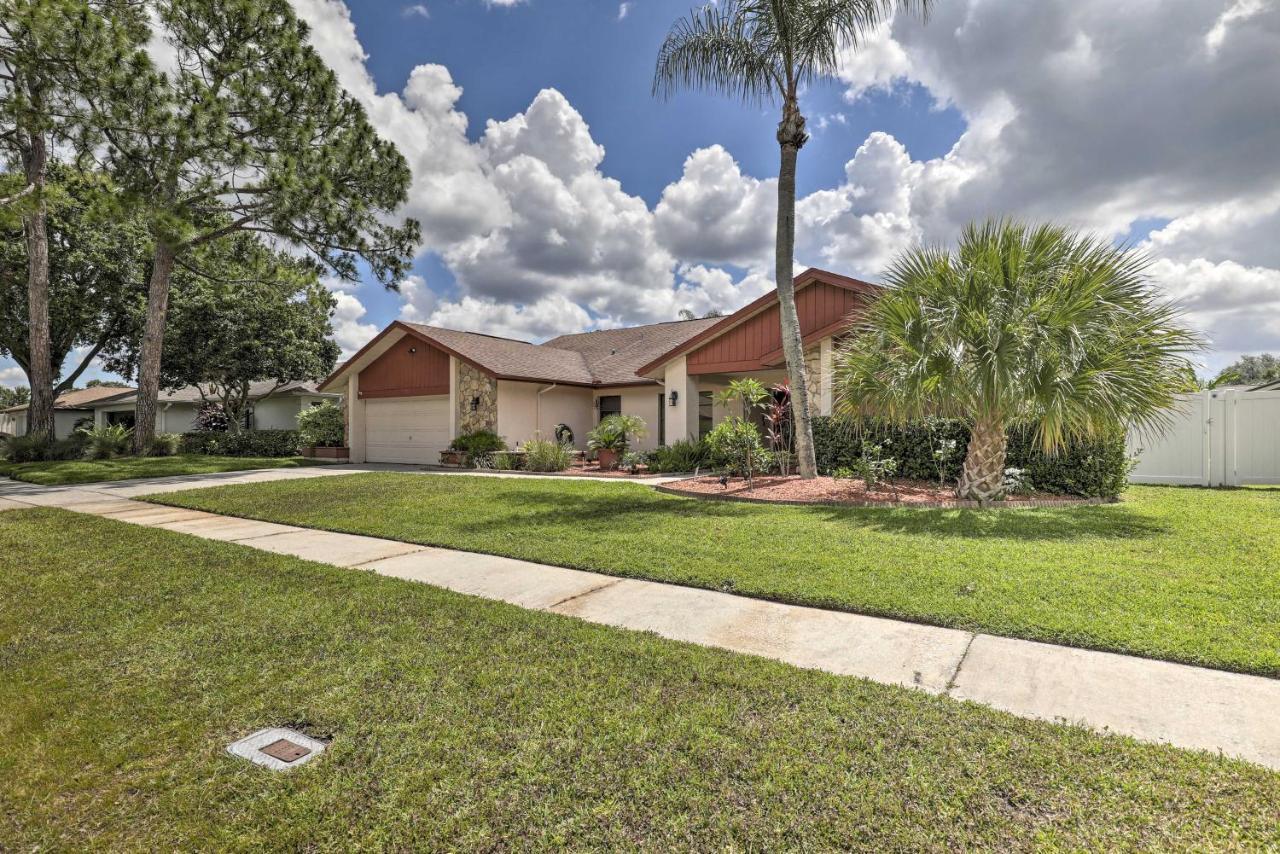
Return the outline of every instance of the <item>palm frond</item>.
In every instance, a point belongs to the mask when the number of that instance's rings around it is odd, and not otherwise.
[[[956,251],[918,248],[897,258],[884,277],[890,289],[871,306],[862,332],[837,353],[837,409],[844,414],[873,414],[901,421],[933,414],[1032,427],[1045,450],[1055,450],[1071,439],[1094,437],[1131,426],[1156,435],[1169,424],[1177,394],[1185,389],[1191,356],[1204,346],[1202,338],[1184,326],[1178,306],[1159,295],[1146,276],[1149,259],[1132,249],[1051,225],[1030,226],[1007,219],[967,226]]]
[[[800,82],[808,82],[818,77],[837,73],[842,53],[846,48],[859,46],[869,35],[900,12],[928,17],[933,0],[798,0],[790,0],[786,5],[796,7],[792,17],[797,22],[791,34],[795,50],[795,65]]]
[[[752,3],[729,1],[718,4],[708,4],[691,12],[674,24],[659,50],[653,82],[653,94],[666,98],[684,88],[704,88],[716,90],[748,102],[764,102],[784,89],[784,79],[776,36]]]

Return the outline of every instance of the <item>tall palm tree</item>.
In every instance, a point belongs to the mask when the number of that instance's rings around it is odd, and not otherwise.
[[[1204,345],[1199,335],[1183,327],[1176,305],[1161,297],[1146,277],[1147,259],[1137,251],[1052,225],[1029,225],[1003,219],[966,227],[955,253],[943,248],[915,248],[899,256],[885,276],[888,290],[870,306],[862,331],[837,350],[835,362],[836,409],[841,415],[873,415],[901,423],[931,415],[962,419],[972,432],[956,494],[985,503],[1002,495],[1007,429],[1016,426],[1033,428],[1044,450],[1052,452],[1071,440],[1101,437],[1131,425],[1158,433],[1167,426],[1176,395],[1185,389],[1191,355]]]
[[[797,154],[808,138],[798,100],[800,87],[818,78],[836,73],[844,49],[857,46],[868,34],[891,18],[899,8],[927,12],[932,0],[723,0],[706,4],[675,23],[659,51],[653,87],[654,93],[666,97],[683,88],[705,87],[751,102],[781,102],[782,111],[776,134],[781,154],[778,187],[775,272],[783,347],[792,393],[798,468],[803,479],[817,476],[801,335],[795,304],[792,270],[795,239],[795,183]]]

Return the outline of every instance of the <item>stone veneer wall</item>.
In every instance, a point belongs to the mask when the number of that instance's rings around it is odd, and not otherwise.
[[[463,361],[458,360],[456,404],[458,408],[458,434],[465,434],[480,430],[497,431],[497,381]],[[472,399],[479,397],[479,406],[474,412],[471,407]]]
[[[815,345],[805,350],[804,357],[806,381],[806,389],[808,393],[808,406],[811,416],[817,416],[821,414],[821,365],[820,346]]]

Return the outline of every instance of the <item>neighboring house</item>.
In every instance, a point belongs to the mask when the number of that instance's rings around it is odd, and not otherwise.
[[[1280,380],[1274,380],[1256,386],[1250,387],[1248,391],[1275,391],[1280,390]]]
[[[55,438],[68,438],[80,423],[94,423],[94,405],[105,399],[113,398],[123,393],[132,394],[132,389],[99,386],[90,388],[65,392],[58,397],[55,403]],[[22,405],[0,410],[0,435],[24,435],[27,431],[28,405]]]
[[[251,383],[249,429],[297,429],[297,415],[305,408],[330,400],[337,402],[341,395],[319,392],[313,382],[292,382],[278,386],[272,381]],[[184,433],[193,430],[193,421],[203,402],[200,390],[193,385],[172,391],[162,391],[158,399],[156,425],[156,432]],[[121,424],[133,427],[137,397],[136,390],[115,390],[117,395],[97,402],[92,409],[96,425]]]
[[[349,443],[353,462],[434,463],[455,435],[490,428],[516,447],[536,437],[551,438],[558,424],[569,425],[577,448],[584,448],[588,431],[606,415],[621,411],[644,419],[649,434],[636,445],[640,450],[704,435],[728,413],[713,404],[712,395],[736,377],[755,377],[768,387],[786,378],[776,295],[773,291],[731,315],[561,336],[541,344],[395,321],[318,386],[321,391],[346,393]],[[880,287],[812,268],[795,278],[796,299],[808,364],[811,411],[824,414],[831,412],[832,345]]]

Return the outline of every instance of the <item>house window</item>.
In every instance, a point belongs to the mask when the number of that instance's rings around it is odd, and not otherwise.
[[[621,401],[622,399],[620,395],[612,395],[599,397],[599,419],[602,420],[610,415],[621,414],[622,410]]]
[[[704,438],[712,429],[714,420],[713,415],[713,393],[709,391],[699,391],[698,396],[698,432],[699,438]]]
[[[127,428],[132,429],[135,425],[135,411],[110,411],[106,413],[106,420],[108,425],[121,425]]]
[[[665,430],[665,396],[662,392],[657,395],[658,408],[657,413],[658,445],[663,447],[666,443]]]

